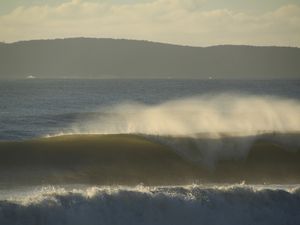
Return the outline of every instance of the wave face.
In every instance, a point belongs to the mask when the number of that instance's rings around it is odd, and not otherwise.
[[[0,203],[0,224],[15,225],[19,224],[26,225],[38,224],[51,225],[103,224],[107,225],[114,224],[137,224],[141,225],[146,224],[166,225],[199,224],[212,225],[210,224],[238,225],[242,224],[249,225],[255,224],[260,225],[294,225],[300,223],[300,188],[264,188],[252,186],[229,186],[207,187],[194,185],[179,187],[145,187],[141,186],[133,188],[119,187],[92,187],[80,189],[70,189],[54,187],[43,188],[20,198],[2,201]]]
[[[229,137],[225,136],[221,139],[211,139],[204,137],[197,139],[166,137],[155,137],[124,134],[120,135],[70,135],[24,141],[8,142],[0,142],[0,185],[13,185],[11,186],[42,184],[58,184],[74,183],[111,185],[115,184],[130,185],[135,185],[142,183],[149,185],[168,185],[189,184],[195,182],[228,182],[233,183],[243,181],[254,183],[300,183],[300,149],[293,149],[291,143],[300,139],[298,134],[294,134],[273,134],[251,137]],[[207,158],[207,144],[214,146],[219,146],[219,142],[223,143],[222,151],[218,153],[220,160],[212,168],[198,161]],[[240,154],[242,143],[258,138],[260,139],[249,146],[249,152]],[[187,156],[177,150],[186,149]],[[290,140],[285,144],[285,140]]]

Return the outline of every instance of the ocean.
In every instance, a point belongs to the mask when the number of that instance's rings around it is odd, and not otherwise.
[[[133,80],[109,79],[105,80],[67,79],[55,80],[28,79],[24,80],[0,80],[0,224],[50,224],[175,224],[273,224],[300,224],[300,80]]]

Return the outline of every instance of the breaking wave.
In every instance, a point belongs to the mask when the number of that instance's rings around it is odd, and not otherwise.
[[[154,105],[148,105],[135,102],[125,103],[101,109],[101,114],[81,118],[72,124],[71,129],[71,134],[138,134],[158,142],[169,146],[179,154],[197,163],[213,168],[218,161],[225,159],[241,159],[247,157],[252,145],[258,141],[266,139],[275,144],[281,144],[295,151],[300,148],[300,139],[291,135],[287,136],[281,134],[300,133],[300,104],[299,100],[283,98],[271,96],[259,96],[233,93],[231,94],[226,94],[210,95],[205,95],[176,100],[169,101]]]
[[[189,184],[195,181],[229,182],[233,183],[242,180],[249,182],[260,183],[267,182],[298,183],[300,179],[299,173],[300,169],[300,104],[298,100],[266,96],[260,96],[236,94],[211,95],[164,102],[156,105],[148,105],[136,103],[126,103],[100,109],[99,112],[72,115],[68,114],[65,119],[75,120],[67,131],[54,137],[42,138],[22,141],[0,142],[0,182],[8,184],[37,182],[50,183],[74,183],[135,185],[139,183],[144,183],[148,185]],[[12,181],[11,177],[17,178]]]
[[[107,225],[128,224],[154,224],[158,225],[201,224],[209,225],[213,224],[236,225],[241,224],[250,225],[255,224],[260,225],[292,225],[300,223],[300,194],[299,187],[287,188],[273,188],[238,185],[234,186],[216,186],[208,187],[196,185],[190,186],[166,187],[148,187],[140,186],[132,188],[120,187],[93,187],[73,189],[54,187],[45,187],[40,190],[36,190],[25,197],[0,201],[0,224],[15,225],[19,224],[26,225],[38,224],[51,225],[71,225],[84,224],[95,225],[103,224]]]

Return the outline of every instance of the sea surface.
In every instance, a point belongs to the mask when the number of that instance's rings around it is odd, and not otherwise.
[[[72,132],[70,125],[88,117],[100,113],[108,107],[119,105],[125,102],[134,102],[149,105],[157,105],[172,100],[177,100],[205,96],[216,96],[226,94],[231,94],[235,96],[263,96],[290,99],[300,101],[300,80],[249,80],[245,81],[233,80],[79,80],[49,80],[28,79],[24,80],[0,80],[0,140],[12,140],[25,139],[66,132]],[[253,109],[250,104],[248,109]]]
[[[83,79],[63,80],[26,79],[22,80],[0,80],[0,224],[20,224],[24,225],[41,224],[91,224],[245,224],[300,225],[300,80],[118,80],[87,80]]]

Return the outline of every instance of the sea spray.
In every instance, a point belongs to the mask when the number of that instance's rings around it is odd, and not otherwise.
[[[224,159],[240,159],[246,157],[252,145],[259,140],[270,140],[277,144],[289,145],[289,149],[297,150],[300,146],[300,140],[294,136],[284,136],[279,134],[292,133],[296,133],[300,131],[300,103],[298,100],[268,96],[263,96],[229,93],[225,94],[213,95],[204,95],[164,102],[156,105],[148,105],[135,102],[128,102],[100,109],[101,113],[97,116],[82,118],[71,125],[73,133],[122,134],[139,134],[151,139],[170,146],[179,154],[194,161],[205,165],[209,167],[213,167],[217,161]]]
[[[201,96],[183,99],[169,101],[156,105],[148,105],[134,102],[115,105],[101,110],[102,113],[106,113],[107,115],[90,121],[86,120],[84,124],[74,124],[74,128],[83,132],[110,133],[137,133],[155,135],[188,136],[192,136],[199,133],[210,133],[212,137],[218,137],[219,133],[235,133],[236,135],[255,134],[265,132],[296,132],[300,131],[300,103],[298,100],[281,98],[268,96],[260,96],[236,94],[222,94],[224,95],[206,96]]]

